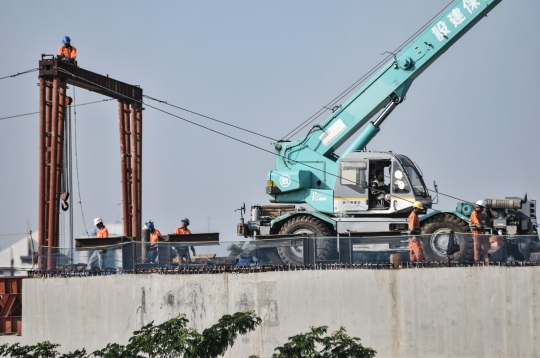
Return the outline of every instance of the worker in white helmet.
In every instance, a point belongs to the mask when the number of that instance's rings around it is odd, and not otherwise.
[[[408,218],[408,233],[413,236],[409,237],[409,244],[410,262],[418,262],[425,261],[424,253],[421,245],[420,236],[414,236],[420,234],[420,224],[418,216],[419,212],[424,209],[422,203],[416,200],[413,205],[413,210]]]
[[[104,263],[106,252],[106,250],[95,250],[94,252],[88,260],[87,269],[91,270],[94,263],[98,261],[99,266],[100,270],[104,270]],[[108,238],[109,234],[107,229],[103,223],[102,218],[94,218],[94,225],[98,228],[97,234],[97,238]]]
[[[474,248],[473,246],[474,254],[474,260],[477,261],[484,260],[486,257],[491,246],[488,235],[482,235],[484,228],[482,224],[482,219],[481,214],[485,207],[485,200],[479,200],[476,202],[476,206],[470,216],[469,227],[472,233]]]

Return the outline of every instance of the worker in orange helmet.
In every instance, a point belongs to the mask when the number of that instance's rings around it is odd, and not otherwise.
[[[189,255],[189,251],[187,247],[183,246],[178,246],[180,247],[173,248],[179,259],[179,263],[181,263],[183,258],[186,263],[192,262],[191,261],[191,259]],[[180,235],[192,234],[191,233],[191,232],[188,228],[190,222],[188,218],[184,218],[181,220],[182,226],[177,228],[176,227],[175,234]],[[194,256],[196,254],[194,247],[195,246],[189,246]]]
[[[77,51],[75,47],[70,45],[70,39],[68,36],[64,36],[62,40],[63,46],[60,47],[58,51],[58,57],[56,57],[62,61],[67,62],[72,64],[76,64]]]
[[[150,233],[150,263],[156,263],[156,260],[158,256],[158,244],[159,238],[161,234],[159,230],[155,229],[154,224],[151,220],[146,224],[146,225]]]
[[[418,216],[419,212],[424,209],[422,203],[416,200],[413,205],[413,210],[408,218],[408,226],[409,228],[408,233],[411,235],[416,235],[420,234],[420,224]],[[409,239],[409,244],[410,262],[416,262],[425,261],[424,254],[419,236],[411,236]]]
[[[105,258],[106,250],[95,250],[89,259],[87,265],[87,270],[91,270],[93,265],[95,261],[98,261],[99,266],[100,270],[104,270],[104,262]],[[95,218],[94,223],[98,230],[96,236],[98,239],[107,238],[109,237],[108,229],[105,226],[101,218]]]
[[[482,223],[482,219],[481,214],[485,207],[485,200],[478,200],[476,204],[475,210],[470,215],[469,227],[472,233],[473,238],[474,260],[478,261],[482,260],[486,258],[489,250],[491,248],[491,244],[487,235],[481,235],[484,229]]]

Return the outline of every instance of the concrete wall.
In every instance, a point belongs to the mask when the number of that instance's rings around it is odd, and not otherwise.
[[[150,321],[160,322],[184,312],[195,328],[203,329],[214,323],[224,314],[253,309],[263,320],[263,324],[254,332],[238,339],[234,347],[227,353],[226,357],[248,357],[251,353],[270,358],[274,347],[284,343],[288,336],[307,331],[309,326],[328,325],[332,331],[343,325],[350,334],[361,338],[364,345],[374,348],[380,357],[540,357],[540,308],[539,304],[540,268],[511,268],[482,267],[471,268],[414,269],[385,271],[365,270],[310,271],[246,274],[166,276],[158,275],[125,275],[85,278],[27,279],[23,285],[23,327],[22,344],[46,340],[59,343],[69,350],[85,347],[90,351],[103,347],[110,342],[126,343],[132,332]]]

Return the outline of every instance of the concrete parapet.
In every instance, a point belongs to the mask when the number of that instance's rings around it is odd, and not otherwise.
[[[363,344],[376,350],[379,357],[540,357],[540,300],[538,296],[540,283],[540,267],[507,268],[491,267],[443,268],[393,270],[355,270],[276,272],[248,274],[184,275],[116,275],[99,277],[71,278],[26,279],[23,288],[23,332],[19,342],[26,344],[47,340],[61,344],[63,351],[85,347],[88,351],[99,349],[111,342],[126,343],[133,331],[153,320],[158,323],[184,312],[194,328],[203,329],[216,322],[222,315],[239,311],[254,310],[263,320],[262,325],[250,334],[239,338],[226,357],[246,357],[252,354],[270,358],[274,348],[286,342],[287,337],[308,330],[310,326],[328,325],[330,332],[344,326],[350,335],[361,337]]]

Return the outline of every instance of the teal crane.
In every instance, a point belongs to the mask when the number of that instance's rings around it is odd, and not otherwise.
[[[424,207],[431,208],[432,201],[418,168],[407,156],[388,152],[369,152],[363,149],[379,133],[382,123],[404,99],[415,79],[503,0],[456,0],[431,23],[397,53],[353,95],[343,104],[332,109],[332,114],[321,124],[313,126],[307,135],[294,141],[280,141],[275,144],[275,169],[268,173],[266,191],[272,204],[309,204],[315,211],[299,211],[291,205],[253,207],[251,220],[246,224],[241,221],[238,232],[245,236],[271,234],[312,234],[327,236],[338,234],[359,235],[371,234],[400,235],[407,229],[406,220],[415,201],[421,201]],[[450,231],[467,232],[469,216],[473,209],[469,203],[458,203],[456,210],[434,211],[421,217],[423,234],[433,234],[423,249],[429,260],[444,260]],[[281,257],[287,263],[299,263],[302,252],[293,247],[277,249]],[[455,255],[456,259],[469,259],[472,255],[472,239],[462,236],[460,240],[461,251]],[[318,245],[318,257],[324,260],[330,255],[332,241],[320,239]],[[364,128],[339,157],[335,152],[362,128]],[[372,187],[373,177],[390,178],[390,184]]]

